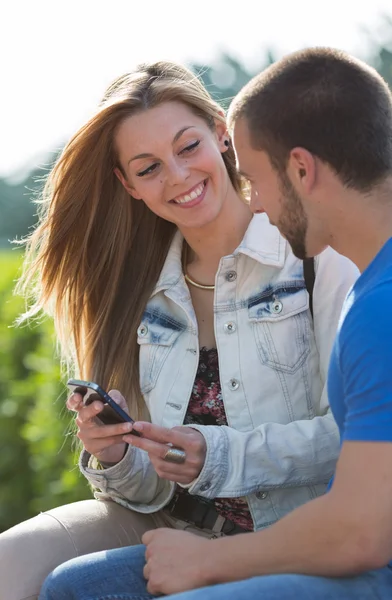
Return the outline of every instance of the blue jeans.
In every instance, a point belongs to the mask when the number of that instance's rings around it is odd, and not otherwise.
[[[289,574],[261,576],[238,582],[222,584],[207,588],[203,588],[166,597],[175,600],[336,600],[392,600],[392,569],[386,567],[380,570],[368,572],[358,577],[342,578],[328,578]],[[134,546],[91,554],[72,559],[57,568],[47,577],[38,600],[147,600],[153,597],[146,591],[146,584],[142,573],[145,562],[144,555],[145,546]]]

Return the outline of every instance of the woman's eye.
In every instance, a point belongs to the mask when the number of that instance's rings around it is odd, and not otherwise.
[[[142,177],[146,175],[150,174],[154,171],[155,171],[158,165],[158,163],[154,163],[154,164],[150,166],[144,170],[138,173],[137,174],[138,177]]]
[[[198,147],[200,143],[200,140],[198,140],[181,150],[180,154],[181,154],[185,153],[190,152]]]
[[[150,166],[144,170],[137,173],[138,178],[139,177],[143,177],[147,175],[151,174],[158,168],[159,164],[160,163],[155,163]],[[197,140],[180,151],[180,155],[182,154],[189,153],[196,149],[199,145],[201,140]]]

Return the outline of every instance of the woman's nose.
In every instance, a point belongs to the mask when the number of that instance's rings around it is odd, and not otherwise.
[[[189,177],[190,171],[188,166],[185,161],[178,161],[174,160],[168,165],[167,172],[167,182],[171,185],[177,185],[183,183]]]

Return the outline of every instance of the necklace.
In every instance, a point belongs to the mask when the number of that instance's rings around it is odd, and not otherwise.
[[[197,282],[190,278],[190,277],[185,271],[184,276],[186,281],[195,287],[201,289],[208,290],[212,291],[215,290],[215,285],[205,285]]]
[[[188,246],[186,242],[184,240],[183,261],[183,266],[184,276],[185,280],[196,288],[205,290],[214,291],[215,289],[215,285],[205,285],[197,282],[190,277],[186,271],[186,267],[188,250]]]

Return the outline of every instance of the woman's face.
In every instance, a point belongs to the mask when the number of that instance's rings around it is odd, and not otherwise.
[[[213,221],[219,214],[230,185],[230,181],[221,155],[227,148],[224,143],[228,138],[225,125],[217,121],[215,131],[212,131],[204,120],[196,115],[183,103],[174,101],[165,103],[139,113],[124,120],[118,128],[115,138],[115,144],[125,178],[117,168],[116,173],[126,189],[134,198],[142,200],[157,215],[176,224],[181,229],[192,227],[201,227]]]

